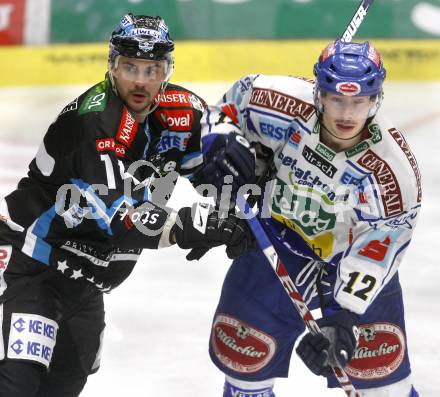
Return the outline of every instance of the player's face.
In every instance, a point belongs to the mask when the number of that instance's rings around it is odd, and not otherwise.
[[[334,139],[349,140],[356,137],[363,128],[368,117],[370,110],[374,103],[369,96],[341,96],[329,93],[327,93],[320,98],[323,108],[323,123],[326,129],[329,130]]]
[[[129,108],[135,112],[139,113],[147,109],[152,103],[154,99],[159,92],[161,84],[166,78],[166,71],[167,65],[166,61],[153,61],[131,58],[120,56],[118,62],[117,67],[112,70],[113,75],[119,95]]]

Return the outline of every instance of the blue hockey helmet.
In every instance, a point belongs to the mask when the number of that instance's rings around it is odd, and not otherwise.
[[[162,18],[158,16],[154,17],[142,15],[134,15],[130,13],[122,18],[117,28],[113,31],[110,39],[109,58],[109,63],[113,65],[118,55],[135,58],[150,60],[165,60],[172,63],[172,53],[174,49],[174,42],[170,34],[167,26]]]
[[[354,96],[370,96],[375,95],[382,96],[382,85],[386,75],[386,71],[383,65],[381,57],[373,45],[368,42],[360,43],[349,43],[338,40],[329,44],[322,52],[317,62],[314,67],[315,83],[315,92],[322,91],[329,92],[337,95]]]

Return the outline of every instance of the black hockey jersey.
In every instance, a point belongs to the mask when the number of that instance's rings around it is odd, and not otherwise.
[[[200,150],[200,120],[205,104],[201,98],[180,86],[169,84],[161,97],[158,106],[141,125],[135,120],[119,97],[114,93],[108,78],[91,88],[67,105],[49,128],[35,158],[30,164],[28,175],[20,181],[17,188],[2,201],[0,212],[0,240],[7,242],[41,264],[52,265],[68,277],[78,279],[87,279],[105,290],[120,284],[131,272],[143,248],[156,248],[169,245],[165,226],[169,213],[164,205],[179,174],[190,177],[202,162]],[[159,205],[146,204],[157,200]],[[132,227],[135,222],[143,227]],[[142,205],[142,211],[135,212]]]

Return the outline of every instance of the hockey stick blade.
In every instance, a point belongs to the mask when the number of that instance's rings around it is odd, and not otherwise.
[[[243,196],[237,196],[237,204],[241,212],[245,218],[257,242],[268,261],[275,272],[279,280],[294,306],[303,320],[308,330],[313,334],[320,333],[321,331],[313,316],[305,303],[303,298],[290,276],[285,266],[279,257],[274,247],[270,241],[258,218],[249,205]],[[361,397],[355,388],[344,369],[335,365],[332,369],[339,384],[348,397]]]
[[[351,42],[362,22],[367,14],[367,12],[374,0],[362,0],[361,3],[341,37],[341,40],[345,42]]]

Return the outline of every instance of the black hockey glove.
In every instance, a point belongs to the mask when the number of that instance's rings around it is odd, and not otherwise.
[[[234,201],[238,190],[243,184],[253,183],[255,180],[255,154],[248,141],[243,137],[235,133],[217,136],[209,149],[204,155],[204,167],[201,172],[201,183],[212,184],[217,188],[219,197],[225,182],[224,176],[232,175],[232,181],[228,179],[228,185],[231,181],[232,188],[231,197]]]
[[[205,253],[207,249],[223,245],[227,246],[226,252],[229,258],[233,258],[255,247],[255,242],[245,220],[239,218],[230,213],[226,218],[220,218],[217,210],[213,210],[211,206],[203,204],[196,204],[191,208],[187,207],[181,208],[178,212],[178,216],[176,222],[171,229],[171,240],[176,242],[179,247],[183,249],[193,249],[187,256],[188,260],[199,259],[198,251]]]
[[[334,315],[317,320],[317,324],[320,326],[322,333],[315,334],[307,333],[298,344],[296,351],[299,356],[308,368],[315,374],[327,377],[333,374],[332,367],[336,365],[344,368],[350,360],[354,353],[359,337],[358,323],[359,319],[358,315],[347,310],[343,309]]]

